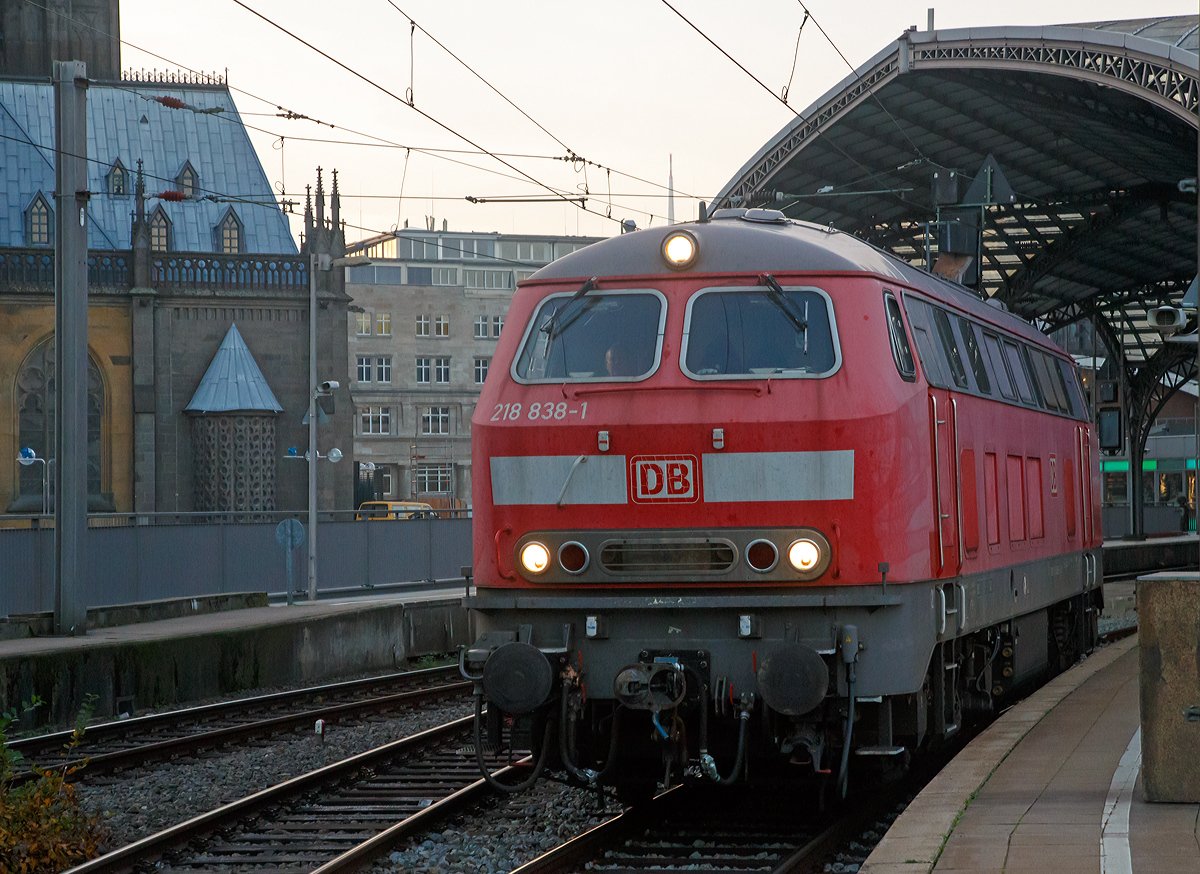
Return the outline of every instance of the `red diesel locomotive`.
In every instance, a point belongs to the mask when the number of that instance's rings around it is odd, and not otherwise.
[[[900,766],[916,748],[955,733],[966,714],[992,710],[1020,685],[1070,664],[1094,643],[1101,582],[1098,452],[1073,361],[1029,324],[848,234],[787,219],[776,210],[732,209],[695,223],[622,235],[563,257],[519,287],[473,420],[475,643],[462,653],[462,672],[476,681],[477,750],[502,738],[536,756],[527,784],[555,759],[578,780],[639,793],[687,777],[725,783],[781,771],[749,764],[783,762],[797,775],[835,775],[844,793],[850,765]]]

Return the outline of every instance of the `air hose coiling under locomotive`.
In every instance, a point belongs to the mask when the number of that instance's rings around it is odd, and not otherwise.
[[[692,667],[684,665],[685,671],[695,676],[699,684],[700,691],[700,763],[702,771],[712,780],[720,785],[732,785],[744,766],[747,728],[752,700],[748,702],[743,698],[740,714],[738,740],[734,766],[728,777],[721,777],[714,761],[707,747],[708,713],[707,686],[700,674]]]
[[[564,766],[572,776],[590,786],[600,786],[614,771],[617,756],[620,714],[625,706],[619,704],[613,712],[608,755],[604,766],[599,772],[589,768],[580,768],[574,763],[571,753],[572,742],[574,737],[574,716],[571,712],[569,691],[564,684],[561,694],[559,745],[560,757]]]

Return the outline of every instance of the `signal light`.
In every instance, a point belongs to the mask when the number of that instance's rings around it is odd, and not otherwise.
[[[774,544],[767,540],[760,539],[750,543],[746,550],[746,560],[752,569],[761,573],[768,572],[774,568],[778,559],[778,552]]]
[[[693,265],[698,255],[699,247],[697,239],[689,232],[680,230],[668,234],[664,239],[661,250],[662,256],[667,265],[673,269],[680,270],[687,269]]]
[[[589,556],[585,547],[580,543],[572,541],[563,544],[558,551],[558,560],[563,569],[572,574],[582,573],[587,567],[589,563]]]
[[[816,567],[821,557],[820,547],[813,541],[805,539],[799,539],[790,546],[788,554],[789,560],[795,569],[803,572],[811,570]]]
[[[539,542],[533,541],[523,547],[520,554],[521,565],[530,573],[539,574],[545,571],[549,565],[550,555],[546,547]]]

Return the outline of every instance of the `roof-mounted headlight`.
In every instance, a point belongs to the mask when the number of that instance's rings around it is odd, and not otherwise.
[[[699,245],[696,237],[687,231],[677,230],[668,234],[663,241],[661,251],[663,259],[670,268],[677,270],[689,269],[695,262],[698,255]]]

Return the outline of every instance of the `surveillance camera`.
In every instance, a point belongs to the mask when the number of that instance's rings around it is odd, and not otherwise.
[[[322,393],[328,393],[335,389],[339,388],[340,383],[336,381],[326,381],[321,383],[318,390]]]
[[[1161,306],[1147,310],[1147,323],[1164,336],[1171,336],[1183,328],[1187,320],[1186,315],[1181,308],[1172,306]]]

